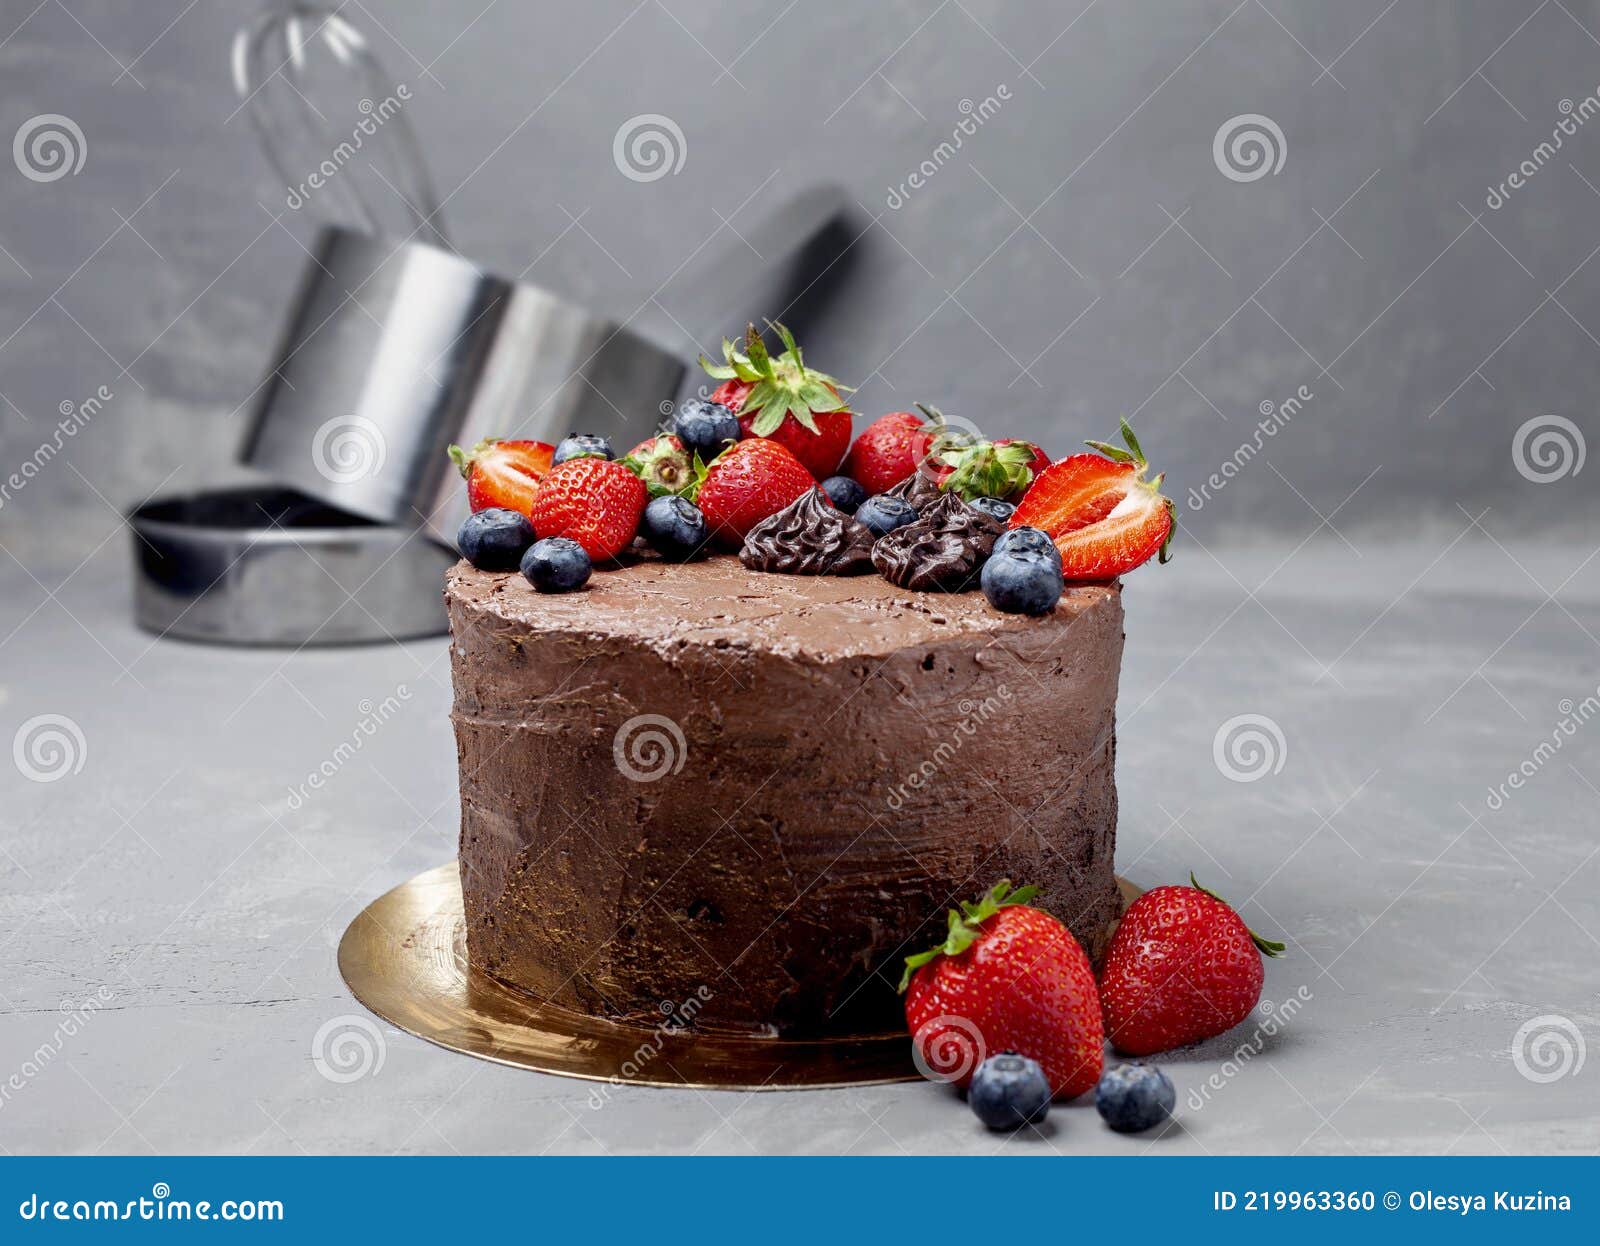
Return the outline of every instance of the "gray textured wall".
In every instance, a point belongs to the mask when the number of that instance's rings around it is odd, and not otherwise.
[[[1594,438],[1593,396],[1600,373],[1600,298],[1589,262],[1600,242],[1600,117],[1579,126],[1547,160],[1534,149],[1600,85],[1600,3],[1423,0],[1115,2],[731,3],[439,4],[351,0],[343,7],[415,96],[407,111],[431,153],[452,233],[469,255],[626,315],[706,239],[752,218],[787,185],[836,178],[858,199],[850,281],[809,355],[860,386],[859,409],[873,415],[924,396],[991,429],[1036,437],[1059,453],[1130,412],[1181,500],[1252,436],[1260,407],[1306,389],[1315,395],[1255,460],[1185,523],[1203,541],[1387,522],[1451,529],[1490,506],[1502,532],[1591,524],[1600,512],[1597,467],[1539,484],[1518,471],[1512,442],[1531,418],[1560,415]],[[81,127],[88,153],[78,174],[39,182],[0,160],[0,448],[8,471],[54,435],[59,407],[111,390],[103,412],[0,509],[0,534],[15,553],[47,543],[88,550],[112,532],[114,509],[149,492],[221,477],[240,433],[238,406],[261,372],[312,227],[309,210],[290,212],[231,96],[228,40],[253,3],[13,0],[0,23],[0,138],[42,113],[64,113]],[[683,171],[650,184],[627,180],[612,162],[612,136],[629,117],[670,115],[686,136]],[[1252,182],[1225,178],[1212,156],[1218,127],[1246,112],[1270,116],[1285,136],[1282,170]],[[898,209],[885,202],[978,102],[1004,88],[1011,97]],[[1487,190],[1532,158],[1535,173],[1491,210]]]

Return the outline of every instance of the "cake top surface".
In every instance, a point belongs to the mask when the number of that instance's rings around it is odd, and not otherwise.
[[[792,658],[825,661],[880,654],[967,637],[1002,637],[1066,628],[1083,612],[1121,595],[1118,583],[1069,585],[1053,613],[1040,617],[1000,613],[989,606],[981,592],[909,591],[872,574],[846,577],[768,574],[750,571],[733,556],[716,556],[679,565],[649,560],[595,574],[581,592],[541,595],[518,573],[482,571],[460,561],[447,573],[447,598],[533,632],[560,632],[624,639],[651,646],[688,644],[765,650]]]

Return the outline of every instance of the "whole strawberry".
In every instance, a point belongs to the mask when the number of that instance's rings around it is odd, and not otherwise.
[[[1260,998],[1264,977],[1262,956],[1279,956],[1285,946],[1254,934],[1231,906],[1190,876],[1191,886],[1161,886],[1144,893],[1128,908],[1117,928],[1103,965],[1100,986],[1107,1034],[1116,1049],[1131,1055],[1149,1055],[1198,1042],[1231,1029],[1247,1017]]]
[[[678,437],[667,433],[641,441],[620,461],[643,481],[650,497],[683,495],[691,489],[695,480],[692,460]]]
[[[738,442],[706,466],[692,498],[700,508],[710,531],[725,545],[738,546],[751,529],[762,520],[782,510],[817,484],[814,478],[789,450],[776,441],[757,438]]]
[[[985,496],[1013,502],[1020,499],[1034,480],[1051,462],[1034,443],[1013,438],[987,439],[948,426],[942,411],[919,402],[917,407],[926,414],[931,440],[923,470],[943,489],[957,493],[968,501]]]
[[[901,989],[906,991],[906,1013],[917,1063],[927,1076],[965,1086],[978,1065],[990,1055],[1012,1051],[1040,1063],[1055,1098],[1070,1098],[1092,1089],[1100,1078],[1103,1061],[1103,1025],[1092,969],[1084,949],[1056,918],[1026,904],[1038,890],[1028,886],[1013,891],[1005,880],[975,903],[962,902],[961,912],[950,911],[947,939],[939,948],[908,958]]]
[[[564,536],[578,542],[594,562],[613,559],[632,543],[648,496],[644,483],[620,462],[591,457],[571,459],[552,468],[544,478],[534,498],[529,516],[539,539]]]
[[[907,479],[927,455],[934,436],[926,420],[909,412],[894,412],[876,419],[857,437],[844,462],[842,472],[862,484],[870,495],[880,494]]]
[[[555,448],[541,441],[512,439],[485,439],[468,451],[454,444],[448,448],[449,456],[466,480],[470,508],[474,513],[491,508],[506,508],[528,516],[541,479],[550,471]]]
[[[792,333],[780,323],[772,327],[786,347],[780,355],[771,357],[754,325],[748,325],[743,353],[729,339],[723,341],[724,364],[714,364],[702,356],[699,362],[709,375],[724,382],[711,396],[711,401],[725,406],[737,416],[744,436],[771,439],[787,447],[817,480],[833,475],[851,442],[852,416],[839,391],[849,389],[830,375],[807,368]]]

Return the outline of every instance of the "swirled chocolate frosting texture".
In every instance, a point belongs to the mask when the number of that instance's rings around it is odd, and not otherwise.
[[[906,501],[921,513],[944,495],[935,480],[918,469],[902,481],[885,491],[887,495]]]
[[[812,488],[787,507],[757,524],[747,535],[739,557],[746,567],[759,571],[807,575],[851,575],[872,571],[873,536],[865,526],[832,505],[820,488]]]
[[[880,537],[872,549],[872,561],[884,578],[902,588],[920,591],[934,590],[963,591],[974,586],[978,572],[1005,526],[999,521],[967,505],[957,494],[947,493],[921,511],[919,519]]]

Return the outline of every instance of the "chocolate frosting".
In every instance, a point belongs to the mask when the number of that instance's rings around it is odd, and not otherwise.
[[[832,505],[820,488],[813,488],[780,511],[757,524],[747,535],[739,556],[744,565],[757,571],[809,575],[853,575],[873,571],[872,549],[875,538],[865,526]]]
[[[759,576],[725,555],[682,566],[650,560],[595,574],[582,593],[540,595],[519,575],[454,566],[447,581],[461,806],[460,860],[469,964],[543,1001],[621,1021],[658,1025],[664,1003],[705,997],[694,1028],[789,1034],[904,1031],[904,1002],[894,989],[906,954],[944,938],[946,909],[1006,877],[1042,887],[1035,903],[1062,919],[1093,956],[1103,949],[1119,901],[1112,869],[1116,819],[1115,704],[1124,628],[1116,585],[1069,585],[1055,613],[1039,618],[998,613],[978,593],[936,598],[906,592],[876,577]]]
[[[945,495],[934,480],[919,471],[914,471],[911,475],[886,491],[886,495],[902,499],[908,502],[920,512]]]
[[[967,505],[956,493],[944,493],[921,512],[919,519],[880,537],[872,549],[872,562],[887,580],[901,587],[918,591],[939,590],[958,593],[975,586],[978,572],[1005,527],[1000,521]]]

